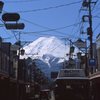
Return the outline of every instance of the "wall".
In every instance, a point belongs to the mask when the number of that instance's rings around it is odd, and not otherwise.
[[[97,47],[97,55],[98,61],[97,59],[98,63],[98,70],[100,70],[100,34],[99,34],[96,39]]]

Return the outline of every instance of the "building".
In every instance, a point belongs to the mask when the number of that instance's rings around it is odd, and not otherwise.
[[[100,32],[96,38],[96,40],[97,48],[96,46],[97,50],[97,57],[98,61],[97,59],[98,67],[99,72],[100,70]]]
[[[26,95],[31,93],[30,92],[29,90],[28,93],[27,92],[30,88],[34,86],[33,75],[34,74],[32,69],[31,68],[31,67],[28,67],[27,63],[26,65],[26,60],[24,59],[19,59],[20,55],[17,54],[17,52],[19,49],[20,48],[16,45],[14,44],[13,46],[10,42],[6,42],[2,41],[2,39],[0,36],[0,98],[2,98],[4,100],[8,99],[13,100],[28,100],[27,98],[29,97]],[[34,64],[32,67],[33,68],[34,68]],[[31,82],[31,86],[30,84]],[[34,96],[33,94],[32,96]]]

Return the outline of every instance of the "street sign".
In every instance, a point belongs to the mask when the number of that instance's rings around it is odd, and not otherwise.
[[[5,25],[6,29],[10,30],[11,29],[24,29],[25,26],[24,23],[5,23]]]
[[[20,15],[17,13],[6,13],[2,15],[2,20],[6,22],[7,21],[18,21],[20,19]]]
[[[89,59],[89,66],[96,66],[96,60],[94,59]]]

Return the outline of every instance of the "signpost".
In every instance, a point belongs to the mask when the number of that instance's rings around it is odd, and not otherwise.
[[[96,66],[96,60],[94,59],[89,59],[89,66]]]

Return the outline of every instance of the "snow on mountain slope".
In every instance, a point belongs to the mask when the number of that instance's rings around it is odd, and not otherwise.
[[[35,41],[34,41],[28,45],[29,46],[24,47],[26,55],[26,57],[29,56],[31,57],[33,54],[33,58],[38,54],[39,57],[41,57],[45,54],[51,54],[56,57],[64,57],[65,51],[66,51],[68,54],[69,50],[69,46],[66,47],[68,49],[65,50],[65,47],[64,43],[59,39],[56,39],[58,38],[51,36],[53,37],[41,37]]]

